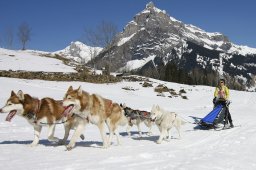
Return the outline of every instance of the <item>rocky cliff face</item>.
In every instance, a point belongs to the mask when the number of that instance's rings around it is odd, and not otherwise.
[[[160,65],[165,65],[171,61],[175,62],[179,67],[189,72],[196,67],[205,70],[212,70],[218,72],[219,75],[223,75],[235,77],[243,84],[248,83],[252,76],[256,74],[256,49],[243,46],[239,46],[234,44],[224,35],[220,33],[209,33],[195,26],[186,24],[171,17],[163,10],[157,9],[151,1],[143,11],[134,16],[133,20],[126,25],[123,32],[119,33],[113,41],[111,46],[102,50],[95,60],[98,67],[104,67],[105,65],[109,65],[112,71],[127,71],[136,70],[139,72],[144,72],[140,70],[146,65],[154,66],[156,68]]]

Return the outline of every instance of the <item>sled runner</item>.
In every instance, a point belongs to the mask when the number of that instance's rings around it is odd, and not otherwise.
[[[220,131],[232,129],[242,127],[242,125],[236,125],[231,128],[230,126],[219,128],[218,128],[213,129],[216,131]]]

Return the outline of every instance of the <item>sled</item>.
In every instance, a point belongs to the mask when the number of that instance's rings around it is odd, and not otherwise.
[[[198,123],[201,128],[206,129],[210,129],[214,128],[215,130],[215,128],[218,124],[223,123],[225,115],[226,109],[227,109],[226,106],[220,104],[218,105],[209,113],[203,118],[201,119],[199,123]]]

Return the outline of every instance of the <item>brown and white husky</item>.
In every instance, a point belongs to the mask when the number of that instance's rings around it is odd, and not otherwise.
[[[127,120],[125,116],[122,108],[117,103],[113,103],[111,100],[107,99],[95,94],[90,94],[84,91],[79,87],[78,89],[74,89],[71,85],[64,96],[63,104],[67,109],[71,113],[73,113],[81,117],[98,126],[103,142],[103,148],[108,148],[112,140],[113,134],[115,134],[117,138],[117,143],[120,144],[119,134],[117,130],[117,125],[123,125],[127,124]],[[72,149],[75,145],[77,139],[84,129],[84,125],[78,125],[74,134],[72,137],[70,142],[67,148]],[[109,131],[109,138],[107,141],[104,127],[105,123],[108,125]]]
[[[6,121],[11,121],[16,114],[26,119],[34,128],[34,141],[29,145],[36,146],[39,142],[39,138],[43,124],[48,126],[48,140],[54,142],[65,143],[68,137],[69,130],[66,130],[63,140],[59,140],[58,138],[54,137],[55,125],[60,122],[64,123],[65,129],[68,129],[76,126],[77,121],[80,123],[85,121],[79,118],[73,116],[68,117],[64,117],[63,114],[65,114],[65,109],[62,104],[62,101],[57,101],[51,98],[44,98],[40,100],[36,98],[32,97],[28,94],[24,94],[20,89],[17,94],[12,90],[11,95],[7,101],[5,106],[2,108],[0,110],[1,113],[9,112],[6,118]]]

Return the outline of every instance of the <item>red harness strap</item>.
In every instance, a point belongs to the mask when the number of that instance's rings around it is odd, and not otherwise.
[[[36,115],[39,111],[41,106],[41,101],[42,100],[36,99],[37,103],[37,108],[36,106],[33,113]]]
[[[112,100],[108,100],[109,107],[111,107],[113,103]]]

